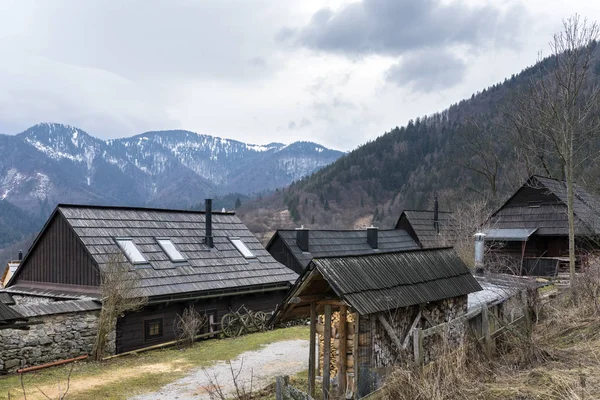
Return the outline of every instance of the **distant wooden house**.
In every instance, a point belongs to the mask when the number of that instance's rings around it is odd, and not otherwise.
[[[316,371],[315,362],[315,331],[324,335],[323,388],[324,393],[329,391],[330,372],[329,367],[330,341],[334,329],[337,334],[333,345],[338,344],[338,358],[336,363],[340,393],[354,392],[360,398],[381,385],[380,377],[387,366],[402,364],[413,361],[413,341],[411,336],[414,330],[444,323],[459,317],[467,312],[468,295],[482,289],[467,267],[450,247],[352,256],[313,258],[285,299],[273,318],[273,322],[300,317],[311,317],[311,347],[309,363],[309,390],[313,391]],[[448,341],[462,342],[466,330],[457,329],[448,333]],[[331,323],[332,311],[339,311],[340,319],[336,330]],[[324,315],[322,326],[317,322],[318,315]]]
[[[127,267],[130,275],[139,281],[141,294],[148,297],[148,304],[142,311],[125,314],[117,320],[113,352],[120,353],[174,340],[173,320],[188,306],[193,305],[198,312],[206,314],[210,322],[206,330],[218,329],[218,324],[224,314],[243,305],[252,310],[273,311],[297,278],[297,274],[275,260],[233,212],[212,212],[209,200],[206,212],[140,208],[73,205],[59,205],[52,214],[5,290],[15,298],[18,307],[25,307],[32,316],[38,311],[47,315],[75,313],[80,305],[82,313],[98,313],[91,305],[101,303],[101,272],[118,256]],[[54,303],[53,307],[35,307],[28,304],[41,302]],[[92,317],[84,326],[92,326],[95,322]],[[61,308],[59,302],[70,304]],[[81,351],[89,348],[87,341]]]
[[[299,274],[303,272],[313,258],[336,256],[363,255],[414,249],[420,248],[406,231],[400,229],[388,230],[380,230],[374,226],[361,230],[322,230],[299,228],[300,229],[279,230],[273,235],[266,247],[267,251],[278,261]]]
[[[565,182],[539,176],[532,176],[489,218],[484,231],[488,248],[493,249],[486,255],[486,263],[494,262],[493,256],[505,256],[514,262],[518,269],[522,267],[521,272],[526,274],[545,275],[555,273],[560,264],[568,262],[568,235],[567,192]],[[579,186],[575,189],[574,206],[576,243],[580,253],[597,248],[600,235],[600,197],[592,195]]]
[[[17,269],[21,261],[19,260],[17,261],[9,261],[6,266],[2,275],[0,278],[0,288],[1,288],[5,287]],[[22,254],[21,252],[20,255]]]
[[[434,210],[404,210],[401,214],[396,224],[395,228],[404,230],[410,234],[414,241],[418,243],[421,248],[428,248],[446,246],[452,244],[452,228],[453,222],[452,217],[452,213],[438,210],[438,202],[436,198],[434,206]]]

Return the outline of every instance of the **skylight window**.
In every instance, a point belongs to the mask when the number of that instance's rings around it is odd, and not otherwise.
[[[168,256],[172,262],[181,262],[186,260],[184,256],[177,250],[175,246],[170,239],[157,239],[158,243],[162,249]]]
[[[255,256],[252,252],[241,239],[237,238],[230,238],[231,243],[235,246],[238,251],[246,258],[255,258]]]
[[[131,239],[116,239],[116,242],[132,264],[140,264],[147,263],[146,259],[141,252],[133,242]]]

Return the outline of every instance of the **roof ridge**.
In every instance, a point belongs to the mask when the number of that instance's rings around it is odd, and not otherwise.
[[[55,208],[80,208],[103,209],[123,210],[142,211],[170,212],[184,213],[201,214],[205,214],[204,210],[176,209],[134,206],[99,205],[72,204],[66,203],[59,203]],[[229,215],[235,215],[235,211],[224,211],[226,212],[212,210],[212,214]]]
[[[408,253],[421,251],[422,252],[428,252],[438,250],[448,250],[454,248],[451,246],[443,246],[445,247],[421,248],[411,249],[392,251],[382,251],[373,253],[361,254],[337,255],[327,256],[313,257],[311,261],[312,262],[316,260],[338,258],[359,257],[359,258],[366,257],[382,255],[388,255]]]

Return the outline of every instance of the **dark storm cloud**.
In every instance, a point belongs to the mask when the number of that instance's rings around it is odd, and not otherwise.
[[[441,47],[457,45],[479,47],[490,44],[505,45],[512,43],[517,35],[523,15],[522,7],[513,7],[503,10],[491,5],[471,6],[459,0],[448,4],[443,4],[435,0],[366,0],[349,4],[336,11],[325,8],[315,13],[307,25],[298,29],[284,28],[277,37],[282,40],[293,38],[300,44],[313,49],[352,55],[378,54],[383,55],[397,55],[427,47]]]
[[[409,86],[413,91],[430,92],[436,90],[446,89],[453,86],[462,81],[466,73],[467,66],[465,62],[451,53],[446,51],[426,51],[419,52],[403,57],[402,61],[390,67],[386,73],[386,80],[400,86]]]

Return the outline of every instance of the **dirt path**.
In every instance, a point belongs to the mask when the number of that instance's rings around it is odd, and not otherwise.
[[[291,340],[272,343],[257,351],[245,352],[229,363],[222,361],[210,367],[199,369],[184,378],[165,386],[157,392],[140,395],[132,398],[131,400],[194,399],[205,399],[210,400],[215,384],[226,396],[231,395],[236,391],[232,375],[232,368],[234,374],[239,374],[236,379],[239,387],[250,388],[251,380],[253,390],[266,387],[273,382],[276,375],[293,375],[308,368],[308,356],[309,342],[305,340]]]

